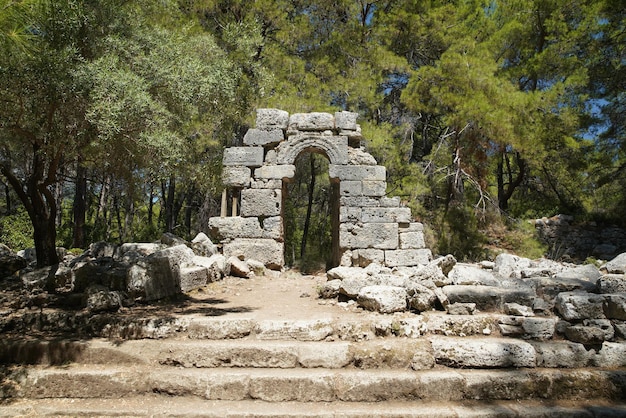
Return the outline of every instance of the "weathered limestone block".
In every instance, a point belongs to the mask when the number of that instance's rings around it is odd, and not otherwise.
[[[340,208],[340,223],[356,223],[361,221],[362,208],[358,207],[342,206]]]
[[[374,157],[360,148],[356,148],[350,147],[348,150],[349,159],[348,164],[355,165],[378,165]]]
[[[218,253],[218,249],[216,245],[211,241],[207,235],[200,231],[194,238],[191,242],[191,247],[195,254],[199,256],[204,256],[208,257],[217,253]]]
[[[292,114],[289,119],[289,124],[288,128],[290,131],[294,130],[311,131],[318,131],[333,130],[335,127],[335,119],[332,114],[321,112],[312,112],[310,113],[300,113]]]
[[[226,261],[225,275],[229,275],[243,278],[247,278],[251,275],[251,271],[247,263],[239,258],[234,256],[230,256]]]
[[[502,317],[499,322],[499,327],[503,336],[519,336],[523,338],[542,340],[550,340],[554,335],[556,327],[556,319],[552,318],[532,318],[511,316],[509,317]]]
[[[475,338],[430,337],[435,357],[437,363],[453,367],[487,368],[522,367],[535,367],[536,361],[536,354],[532,345],[526,342],[516,340],[495,338]]]
[[[361,221],[365,223],[409,223],[411,220],[411,213],[410,208],[405,207],[397,208],[371,207],[367,207],[362,209],[362,216]]]
[[[275,217],[271,217],[265,218],[262,222],[262,238],[269,238],[281,241],[283,240],[283,224],[282,219],[279,215]]]
[[[381,199],[375,197],[361,196],[340,196],[340,206],[361,208],[366,207],[377,207],[381,206]]]
[[[195,256],[192,261],[193,264],[199,266],[206,268],[207,272],[207,282],[214,282],[220,280],[223,276],[225,271],[226,263],[226,259],[223,255],[219,254],[214,254],[209,257],[201,256]]]
[[[191,249],[183,244],[158,251],[143,259],[128,270],[127,276],[128,290],[132,297],[138,297],[148,301],[159,299],[176,294],[180,292],[180,271],[181,267],[188,266],[192,261],[195,255]]]
[[[537,290],[538,295],[549,300],[553,300],[562,292],[582,291],[591,292],[595,292],[597,288],[595,283],[584,280],[573,278],[547,277],[533,277],[522,280]]]
[[[558,368],[576,368],[585,367],[589,364],[591,357],[589,353],[582,344],[566,341],[560,341],[556,342],[530,342],[534,348],[537,355],[537,367]]]
[[[497,256],[495,261],[494,272],[498,273],[501,277],[506,278],[512,277],[521,278],[521,270],[529,268],[532,264],[531,260],[514,255],[505,253],[502,253]]]
[[[362,182],[362,192],[363,196],[380,197],[385,196],[387,187],[387,182],[385,181],[366,180]]]
[[[599,344],[605,342],[605,332],[599,327],[595,326],[573,325],[575,326],[570,326],[565,329],[565,334],[566,338],[572,341],[577,342],[583,344]]]
[[[364,277],[354,277],[343,279],[340,286],[339,293],[340,293],[351,298],[356,298],[364,287],[374,286],[379,284],[379,280],[377,278],[370,276],[366,276]]]
[[[415,283],[409,287],[411,288],[407,288],[407,300],[409,307],[419,312],[429,311],[434,307],[437,297],[433,291],[425,286]]]
[[[329,135],[323,136],[318,134],[304,133],[300,133],[290,137],[288,141],[284,141],[276,148],[277,154],[277,164],[294,164],[295,160],[302,152],[314,150],[322,151],[329,160],[331,164],[348,164],[348,139],[344,136],[335,136]]]
[[[241,238],[261,238],[263,235],[263,231],[259,223],[258,217],[246,217],[236,216],[234,217],[211,217],[208,224],[211,234],[214,238],[219,240]]]
[[[604,340],[607,341],[613,340],[615,334],[615,330],[613,326],[611,321],[607,319],[587,319],[583,321],[582,325],[589,327],[596,327],[602,330],[604,334]]]
[[[622,274],[608,274],[600,277],[597,282],[598,289],[600,293],[619,293],[626,292],[626,275]]]
[[[363,224],[350,224],[344,223],[340,225],[339,238],[339,244],[341,248],[365,248],[388,249],[396,249],[398,246],[398,225],[393,223]]]
[[[473,285],[494,286],[498,286],[500,283],[491,272],[471,265],[458,263],[454,267],[447,276],[452,280],[454,285]]]
[[[334,279],[326,282],[319,288],[318,293],[319,297],[326,299],[336,298],[339,294],[342,281],[338,279]]]
[[[363,181],[340,181],[340,196],[363,196]]]
[[[603,267],[608,273],[613,274],[626,274],[626,253],[622,253],[610,261],[606,263]]]
[[[250,189],[282,189],[282,179],[261,179],[257,180],[253,178],[250,183]]]
[[[614,294],[604,295],[605,299],[604,312],[607,318],[619,320],[626,320],[626,293],[622,293],[620,294]]]
[[[355,131],[357,128],[357,124],[356,122],[358,117],[358,113],[351,112],[345,111],[335,112],[335,127],[338,129]]]
[[[473,315],[476,311],[476,303],[453,303],[447,305],[446,310],[449,315]]]
[[[249,239],[239,238],[224,244],[223,253],[226,258],[233,256],[237,257],[242,256],[245,258],[251,258],[263,263],[267,267],[271,269],[280,269],[284,264],[283,244],[271,239]]]
[[[329,164],[329,178],[338,178],[341,182],[346,180],[351,181],[386,181],[386,169],[384,166],[358,165],[345,165]]]
[[[379,205],[382,207],[399,207],[401,202],[400,198],[396,196],[397,197],[382,197],[379,201]]]
[[[241,191],[241,202],[240,213],[242,217],[261,216],[278,216],[281,214],[282,192],[280,189],[246,189]]]
[[[400,242],[400,249],[421,249],[426,247],[425,242],[423,230],[423,224],[418,222],[411,222],[407,224],[403,224],[399,226]],[[444,273],[447,275],[447,271]]]
[[[399,249],[397,250],[389,250],[385,251],[385,264],[389,267],[427,265],[432,260],[432,254],[430,249]]]
[[[358,249],[353,251],[352,256],[353,261],[353,265],[362,267],[366,267],[371,264],[375,263],[383,265],[385,260],[385,255],[384,250],[376,249]]]
[[[239,166],[258,167],[263,165],[263,147],[257,146],[255,147],[229,147],[224,150],[223,163],[224,166]]]
[[[622,342],[603,342],[602,347],[598,353],[593,359],[593,364],[598,367],[622,367],[626,366],[626,344]]]
[[[469,285],[451,285],[442,288],[451,303],[476,303],[477,308],[482,311],[502,309],[505,303],[514,302],[531,307],[535,297],[535,292],[529,288],[506,288],[491,286]]]
[[[248,130],[244,136],[243,141],[244,145],[259,145],[261,146],[266,145],[277,144],[284,140],[284,134],[282,129],[273,129],[269,130],[257,129],[253,128]]]
[[[182,292],[187,292],[196,289],[205,285],[209,282],[208,269],[203,266],[191,266],[189,267],[182,267],[180,270],[180,288]]]
[[[364,269],[355,267],[340,266],[331,269],[327,271],[327,278],[330,280],[336,279],[343,280],[354,278],[361,279],[366,279],[368,276],[367,272]]]
[[[404,288],[395,286],[380,286],[376,285],[363,287],[358,295],[357,302],[366,309],[383,313],[389,313],[398,312],[406,310],[407,303],[406,300],[406,292]]]
[[[507,315],[519,316],[526,317],[531,317],[535,315],[533,308],[515,303],[504,303],[504,310]]]
[[[294,177],[295,173],[295,165],[284,164],[286,165],[264,165],[254,170],[254,177],[256,180],[263,179],[290,179]]]
[[[566,320],[579,320],[593,318],[605,318],[603,309],[604,297],[599,295],[583,292],[561,292],[556,298],[555,303],[555,307],[559,314]]]
[[[264,108],[260,109],[257,109],[256,128],[265,130],[280,129],[287,130],[289,119],[289,115],[286,111],[278,109]]]

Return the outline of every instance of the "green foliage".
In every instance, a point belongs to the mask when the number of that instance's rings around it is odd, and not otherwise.
[[[484,245],[487,241],[485,235],[479,231],[478,227],[476,214],[470,209],[460,206],[453,206],[444,215],[442,222],[437,225],[439,229],[439,235],[437,249],[439,254],[452,254],[460,261],[472,261],[486,259],[486,251]]]
[[[544,257],[548,252],[548,246],[539,240],[534,225],[530,222],[522,220],[514,223],[506,232],[503,237],[502,243],[503,247],[517,255],[528,258],[533,259]]]
[[[17,212],[11,215],[0,217],[0,242],[6,245],[10,248],[15,251],[34,247],[31,221],[25,210],[19,209]]]

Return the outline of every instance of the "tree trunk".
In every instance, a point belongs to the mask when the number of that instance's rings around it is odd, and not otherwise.
[[[3,183],[5,190],[5,202],[6,210],[5,215],[10,215],[12,211],[12,205],[10,193],[10,188],[8,184]]]
[[[519,153],[516,152],[515,157],[519,172],[514,178],[513,172],[507,151],[502,149],[498,162],[497,169],[498,202],[499,209],[505,212],[509,209],[509,201],[515,191],[520,185],[525,177],[526,167],[526,163]],[[506,174],[505,171],[505,165],[506,167]]]
[[[73,205],[73,235],[72,248],[85,248],[85,231],[86,209],[86,197],[87,187],[86,170],[82,163],[81,159],[79,156],[76,169],[75,190]]]
[[[176,186],[175,177],[172,175],[170,178],[169,184],[167,186],[167,196],[165,200],[165,227],[166,231],[171,233],[174,228],[174,204],[175,190]]]
[[[308,188],[308,198],[307,209],[303,231],[301,246],[300,258],[303,259],[306,251],[307,242],[313,203],[315,185],[316,175],[315,159],[313,158],[313,154],[309,154],[310,164],[311,179]]]
[[[15,176],[9,167],[0,164],[0,170],[17,194],[28,213],[33,227],[33,234],[38,268],[55,265],[59,262],[56,250],[56,224],[57,204],[53,194],[49,187],[54,184],[55,172],[44,177],[45,164],[38,156],[38,149],[34,148],[33,171],[24,184]]]

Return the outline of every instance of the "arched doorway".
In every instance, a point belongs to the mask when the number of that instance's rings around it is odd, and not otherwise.
[[[336,199],[337,184],[330,181],[328,169],[329,161],[324,152],[314,149],[309,149],[300,153],[294,162],[295,168],[295,174],[293,178],[285,180],[283,184],[283,202],[284,244],[285,262],[287,266],[299,268],[303,273],[311,273],[328,269],[337,265],[339,257],[336,253],[338,246],[338,199]]]

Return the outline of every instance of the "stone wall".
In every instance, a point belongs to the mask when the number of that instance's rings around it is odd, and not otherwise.
[[[283,206],[285,195],[284,183],[295,177],[295,159],[302,153],[313,152],[324,155],[329,161],[329,175],[332,187],[333,214],[331,220],[333,232],[333,252],[335,264],[364,266],[374,261],[389,266],[413,266],[428,263],[432,256],[430,250],[425,247],[422,224],[413,222],[410,209],[401,205],[400,199],[387,197],[386,169],[361,147],[362,137],[355,112],[291,114],[279,109],[257,109],[256,128],[249,129],[243,139],[243,146],[226,148],[224,152],[222,181],[232,197],[231,216],[227,216],[227,191],[223,194],[221,216],[210,218],[209,225],[212,236],[221,243],[223,253],[226,257],[235,256],[255,259],[274,269],[281,269],[284,264]]]
[[[626,252],[626,230],[613,226],[602,226],[592,222],[577,224],[572,216],[564,215],[557,215],[550,218],[543,218],[535,220],[535,226],[539,236],[549,247],[549,254],[551,258],[558,259],[563,258],[578,261],[583,261],[590,257],[602,260],[610,260],[622,253]]]

